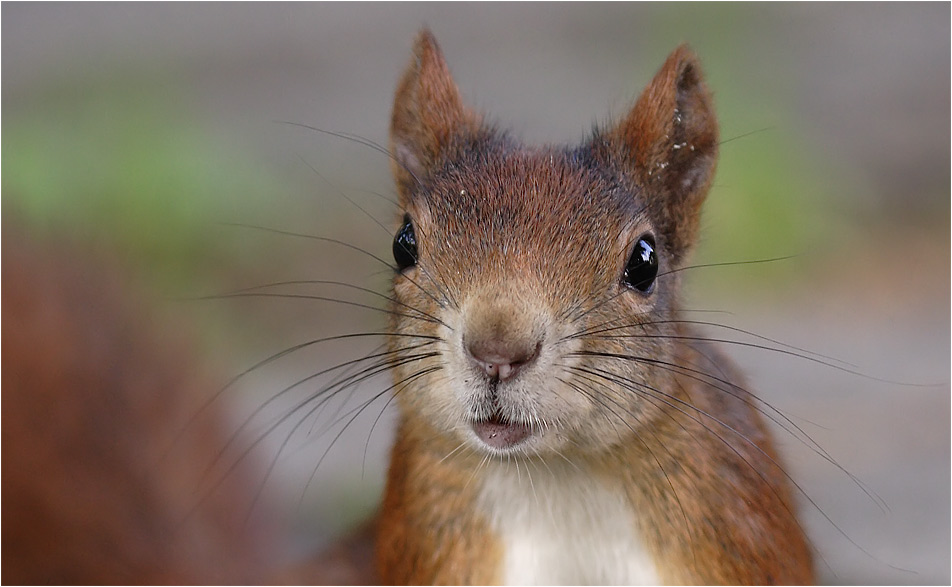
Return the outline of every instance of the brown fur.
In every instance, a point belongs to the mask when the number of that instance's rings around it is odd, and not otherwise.
[[[663,580],[670,584],[800,584],[812,582],[811,556],[794,513],[785,478],[759,413],[744,401],[727,395],[706,393],[690,376],[677,376],[674,387],[686,391],[681,397],[689,397],[692,404],[704,413],[713,414],[730,429],[680,413],[654,421],[654,430],[608,470],[626,474],[629,497],[642,515],[648,539],[662,565]],[[702,368],[724,370],[719,376],[738,385],[743,381],[725,358],[707,344],[702,353],[692,346],[686,349],[677,363]],[[738,451],[724,450],[724,444],[710,429],[729,441]]]
[[[198,410],[198,400],[215,386],[196,369],[186,346],[158,331],[147,313],[133,305],[128,285],[76,253],[74,247],[35,244],[9,223],[3,225],[3,429],[3,582],[11,583],[188,583],[261,580],[264,568],[256,552],[264,546],[262,532],[239,532],[241,517],[234,514],[250,504],[242,473],[227,483],[192,517],[185,521],[202,485],[204,469],[225,439],[217,415],[206,414],[186,430],[185,421]],[[178,432],[184,430],[180,444],[173,443]]]
[[[420,422],[405,422],[398,431],[400,441],[393,450],[388,479],[388,491],[383,502],[377,535],[387,537],[377,545],[377,567],[384,570],[382,577],[386,583],[450,585],[455,584],[495,584],[500,580],[495,571],[500,555],[484,522],[470,515],[475,497],[474,471],[478,468],[478,459],[470,459],[471,470],[458,466],[458,461],[444,462],[443,458],[456,447],[444,443]],[[437,494],[441,496],[439,500],[424,499]]]
[[[393,330],[420,336],[421,347],[410,350],[405,338],[391,340],[391,348],[402,360],[394,372],[400,421],[378,534],[378,564],[383,581],[401,583],[501,581],[502,545],[476,504],[487,469],[497,461],[473,440],[467,418],[486,417],[494,408],[513,418],[537,417],[535,445],[502,458],[538,463],[563,458],[608,486],[622,486],[663,581],[673,583],[811,583],[811,554],[795,517],[787,481],[753,398],[728,360],[708,345],[685,341],[698,335],[678,320],[679,268],[696,240],[701,206],[714,175],[718,134],[712,103],[694,55],[684,46],[672,53],[631,111],[616,127],[598,133],[580,148],[524,147],[483,123],[463,103],[432,36],[425,30],[417,39],[413,59],[397,90],[391,132],[400,201],[416,231],[419,262],[395,278]],[[542,348],[511,382],[485,384],[465,354],[473,339],[496,350]],[[654,233],[661,262],[657,287],[649,296],[624,289],[619,280],[632,245],[643,233]],[[600,328],[616,336],[592,336]]]
[[[10,584],[221,584],[303,581],[314,583],[349,584],[373,582],[369,531],[311,563],[303,576],[300,569],[277,570],[287,563],[275,528],[263,522],[268,510],[245,523],[261,473],[251,471],[254,459],[246,459],[226,478],[218,468],[206,471],[230,438],[217,403],[200,411],[203,402],[221,386],[196,367],[195,351],[183,336],[171,336],[166,317],[113,266],[71,242],[41,243],[27,236],[6,214],[3,227],[2,300],[2,461],[2,580]],[[223,480],[214,491],[209,482]]]

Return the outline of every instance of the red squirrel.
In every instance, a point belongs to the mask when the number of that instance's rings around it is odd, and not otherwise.
[[[464,104],[433,36],[423,30],[395,95],[390,150],[399,200],[389,327],[398,422],[385,495],[378,515],[363,533],[301,568],[277,574],[267,560],[266,533],[234,525],[253,488],[232,482],[181,525],[182,513],[194,505],[182,488],[200,485],[204,466],[229,438],[213,415],[182,442],[171,460],[160,455],[196,408],[193,391],[209,385],[167,341],[138,324],[121,288],[72,260],[51,261],[47,250],[35,253],[5,226],[3,309],[3,580],[7,582],[381,582],[391,584],[600,583],[807,583],[813,580],[810,548],[798,523],[788,481],[754,398],[731,362],[696,333],[679,313],[680,272],[697,238],[701,206],[714,175],[719,136],[711,98],[694,55],[684,46],[673,51],[626,117],[575,147],[524,147]]]
[[[795,515],[788,482],[756,404],[735,366],[702,339],[678,313],[679,272],[697,238],[701,207],[715,172],[719,135],[712,102],[695,55],[684,45],[673,51],[625,118],[576,147],[526,147],[494,128],[464,104],[433,36],[423,31],[397,90],[391,126],[391,149],[402,217],[393,247],[398,270],[393,285],[391,330],[401,336],[390,339],[399,418],[377,538],[377,565],[383,582],[405,584],[464,584],[805,583],[813,580],[810,550]]]

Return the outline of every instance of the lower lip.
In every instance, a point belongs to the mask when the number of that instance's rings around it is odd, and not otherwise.
[[[475,421],[472,426],[475,433],[482,442],[491,448],[499,450],[511,449],[525,442],[532,434],[532,428],[527,424],[518,422],[514,423],[505,421],[497,417],[486,420]]]

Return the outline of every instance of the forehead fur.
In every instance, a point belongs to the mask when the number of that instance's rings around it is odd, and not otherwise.
[[[484,278],[494,271],[504,269],[510,275],[535,275],[548,279],[574,279],[584,276],[586,281],[616,280],[621,252],[628,248],[629,232],[648,224],[643,205],[634,191],[602,166],[591,166],[584,150],[523,146],[491,131],[485,131],[478,137],[462,138],[408,195],[406,205],[419,231],[422,257],[432,262],[459,263],[462,258],[469,265],[467,273]]]

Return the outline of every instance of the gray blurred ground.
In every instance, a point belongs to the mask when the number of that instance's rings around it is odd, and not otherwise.
[[[774,282],[758,280],[756,267],[697,271],[686,305],[698,309],[719,309],[718,321],[848,362],[860,376],[782,354],[732,348],[765,399],[792,419],[887,504],[884,512],[841,472],[788,436],[780,434],[793,475],[818,507],[804,503],[803,516],[822,560],[823,581],[836,583],[950,583],[949,4],[837,5],[255,5],[4,4],[1,11],[4,130],[54,95],[79,98],[100,80],[153,78],[167,83],[175,105],[222,144],[237,145],[268,172],[304,178],[307,194],[271,194],[265,225],[344,238],[385,255],[390,237],[307,168],[311,165],[335,185],[363,194],[355,197],[386,222],[393,211],[361,190],[391,194],[385,157],[345,141],[274,124],[278,119],[345,131],[385,145],[392,88],[408,58],[412,37],[424,22],[437,34],[464,96],[529,141],[567,142],[583,137],[593,122],[620,115],[672,48],[688,40],[701,56],[719,104],[724,138],[762,131],[723,145],[722,176],[713,193],[702,249],[718,251],[731,218],[743,211],[717,205],[742,190],[728,169],[757,165],[753,155],[790,148],[797,166],[781,181],[804,181],[808,236],[793,239],[795,250],[763,250],[755,258],[797,254],[796,270]],[[307,484],[329,438],[294,445],[279,462],[277,490],[292,507],[307,488],[300,512],[317,529],[343,526],[371,506],[381,485],[389,435],[389,411],[374,425],[384,405],[379,402],[348,428]],[[332,310],[302,318],[301,309],[242,307],[233,319],[250,323],[287,323],[287,335],[268,333],[284,343],[372,326],[365,314]],[[303,364],[266,370],[247,385],[246,405],[257,405],[296,377],[346,360],[359,350],[339,347],[302,358]],[[317,251],[307,278],[330,277],[381,286],[386,280],[379,268],[335,251]],[[235,371],[281,345],[222,352]],[[274,278],[292,279],[303,266],[275,259]],[[16,145],[4,133],[4,175]],[[383,378],[364,386],[362,398],[387,386]],[[221,217],[231,221],[228,194],[221,194]],[[266,314],[256,322],[240,312]],[[783,224],[783,207],[772,221]]]

